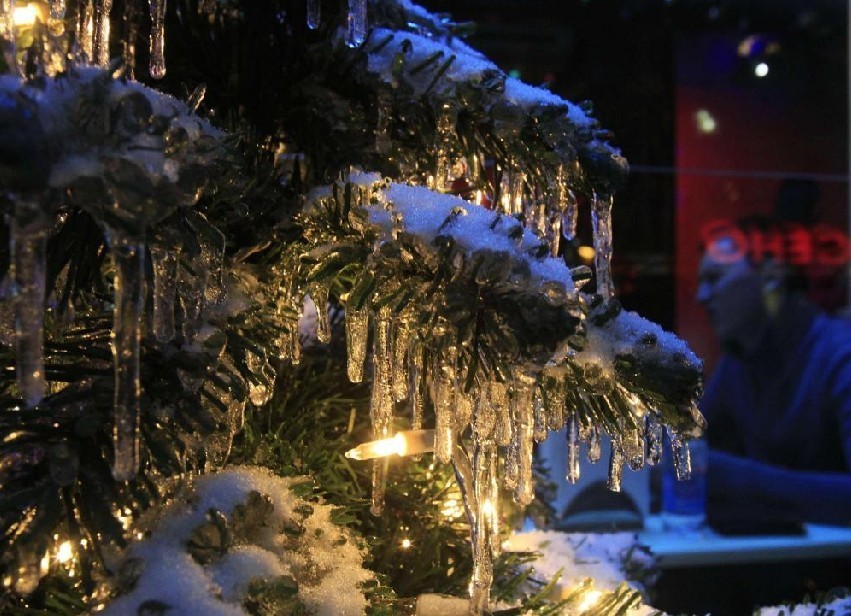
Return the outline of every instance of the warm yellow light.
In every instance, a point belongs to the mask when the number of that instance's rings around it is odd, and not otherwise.
[[[64,541],[59,547],[57,551],[56,557],[58,562],[62,564],[66,563],[73,558],[74,554],[72,545],[70,541]]]
[[[393,455],[405,456],[429,452],[434,450],[434,430],[421,430],[403,431],[389,438],[366,442],[346,452],[345,457],[357,460],[365,460],[386,457]]]
[[[717,128],[717,123],[715,119],[709,111],[705,109],[699,109],[695,114],[695,118],[699,132],[706,134],[710,134],[715,132]]]
[[[45,18],[42,12],[41,7],[35,4],[26,4],[24,5],[16,6],[13,15],[13,19],[16,26],[31,26],[35,24],[36,18],[44,22]]]
[[[594,589],[590,589],[584,595],[582,601],[578,607],[578,611],[582,613],[586,612],[593,608],[603,594],[601,591]]]
[[[401,548],[406,549],[410,548],[412,544],[410,540],[410,539],[405,538],[407,539],[403,539],[401,543]]]
[[[580,258],[584,260],[591,260],[594,258],[595,254],[594,248],[591,246],[583,246],[585,245],[577,247],[577,253]]]

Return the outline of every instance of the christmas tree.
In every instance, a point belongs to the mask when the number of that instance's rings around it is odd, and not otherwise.
[[[461,40],[466,27],[403,0],[206,0],[49,3],[30,27],[16,21],[14,0],[1,5],[4,74],[0,79],[4,229],[0,266],[4,274],[0,467],[3,607],[11,613],[74,613],[105,608],[109,613],[408,613],[421,593],[436,591],[470,597],[465,609],[480,615],[501,602],[544,613],[557,609],[517,568],[517,555],[500,555],[510,510],[535,501],[534,443],[566,426],[569,481],[578,481],[580,447],[596,462],[602,435],[610,436],[609,487],[618,491],[624,464],[635,470],[658,461],[666,428],[681,472],[688,474],[688,440],[704,427],[694,403],[701,390],[701,364],[681,340],[618,305],[611,278],[611,208],[628,166],[589,110],[510,77]],[[591,217],[595,248],[594,269],[570,261],[578,216]],[[600,613],[617,612],[637,599],[628,589],[602,600]]]

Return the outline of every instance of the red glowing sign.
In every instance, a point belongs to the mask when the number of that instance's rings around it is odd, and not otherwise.
[[[809,227],[791,224],[766,230],[752,229],[744,231],[728,219],[719,219],[707,223],[701,230],[701,241],[712,258],[723,263],[732,263],[746,256],[757,263],[767,259],[772,259],[792,265],[844,266],[849,258],[849,241],[847,235],[840,230],[824,225],[816,225]],[[717,242],[723,238],[727,238],[723,248]]]

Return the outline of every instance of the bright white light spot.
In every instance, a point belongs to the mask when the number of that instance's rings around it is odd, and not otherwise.
[[[578,611],[583,614],[593,608],[603,593],[601,591],[592,589],[586,592],[583,598],[581,603],[578,607]]]
[[[717,128],[717,123],[715,119],[707,109],[700,109],[695,114],[698,130],[702,133],[709,134],[714,132]]]
[[[35,24],[36,18],[40,18],[40,13],[35,4],[27,4],[20,6],[16,6],[13,15],[13,19],[16,26],[31,26]]]
[[[411,543],[410,539],[407,539],[407,538],[402,540],[401,546],[403,549],[407,549],[411,547]]]
[[[761,62],[756,65],[754,69],[754,74],[758,77],[765,77],[769,71],[769,67],[767,63]]]
[[[58,548],[56,557],[59,563],[63,564],[67,562],[72,559],[74,555],[72,546],[70,541],[65,541]]]

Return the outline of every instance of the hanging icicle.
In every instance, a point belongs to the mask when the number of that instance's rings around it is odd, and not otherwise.
[[[375,440],[389,438],[394,407],[392,392],[392,312],[387,306],[380,308],[376,316],[373,346],[373,381],[371,401],[371,419]],[[372,488],[372,503],[370,511],[376,516],[381,514],[383,510],[386,483],[387,459],[378,459],[373,463]]]
[[[152,325],[151,329],[156,339],[161,342],[167,342],[175,338],[175,315],[177,292],[178,265],[180,256],[180,246],[176,244],[164,245],[157,243],[151,245],[150,250],[152,263],[153,277],[152,308]]]
[[[367,0],[348,0],[347,26],[345,40],[347,46],[353,48],[361,46],[367,39],[368,29]]]
[[[576,413],[571,413],[567,421],[566,428],[567,452],[567,469],[566,478],[571,484],[575,484],[580,478],[580,437],[579,422]]]
[[[666,428],[667,433],[671,448],[673,459],[673,463],[678,481],[687,481],[691,479],[691,467],[690,450],[687,442],[680,434],[670,428]]]
[[[411,382],[409,364],[410,364],[409,355],[415,334],[415,330],[407,320],[408,316],[400,315],[396,320],[395,333],[393,339],[392,387],[394,400],[399,401],[407,399],[409,395]]]
[[[647,463],[652,466],[660,463],[662,459],[664,426],[659,419],[656,413],[651,411],[647,413],[645,419],[646,425],[645,429],[647,448]]]
[[[354,383],[360,383],[363,379],[364,365],[367,352],[369,317],[369,310],[365,307],[356,310],[352,307],[346,307],[345,320],[347,351],[347,372],[349,380]]]
[[[454,137],[455,122],[453,105],[445,100],[437,112],[435,136],[436,140],[436,164],[432,180],[429,184],[432,189],[438,191],[446,191],[451,185],[452,180],[451,173],[452,164],[451,159],[452,142]]]
[[[17,61],[17,46],[14,16],[16,5],[16,0],[0,0],[0,36],[4,61],[11,74],[19,74],[19,67]]]
[[[10,246],[14,261],[16,376],[20,396],[29,408],[36,406],[45,395],[46,384],[43,352],[44,336],[44,314],[47,253],[47,231],[49,222],[44,213],[43,204],[20,200],[15,205],[15,212],[10,231]]]
[[[123,48],[123,58],[125,69],[125,73],[128,79],[135,79],[136,51],[136,46],[138,37],[139,5],[140,0],[125,0],[123,20],[123,24],[126,34],[122,42]]]
[[[166,68],[164,52],[165,36],[165,24],[166,4],[167,0],[149,0],[151,23],[149,72],[151,77],[155,79],[163,79],[166,73]]]
[[[316,284],[310,287],[310,295],[315,307],[316,317],[316,337],[319,342],[327,344],[331,341],[332,334],[328,307],[329,297],[329,288],[323,284]]]
[[[620,492],[624,461],[624,456],[619,439],[613,437],[608,472],[608,478],[607,485],[608,489],[614,492]]]
[[[115,229],[108,229],[107,241],[115,269],[114,284],[115,301],[111,339],[115,375],[113,412],[114,422],[113,434],[114,450],[113,476],[118,481],[128,481],[134,478],[139,469],[140,353],[140,326],[142,315],[145,254],[145,243],[143,238],[132,238]]]
[[[94,7],[91,0],[79,0],[80,3],[78,8],[76,40],[79,46],[79,51],[82,56],[84,62],[93,62],[95,58],[93,54],[94,22]]]
[[[321,0],[306,0],[307,17],[306,22],[308,28],[314,30],[319,28],[321,23]]]
[[[431,380],[432,388],[432,401],[434,406],[436,434],[435,441],[435,458],[442,463],[447,463],[451,460],[455,443],[454,424],[455,426],[454,415],[456,407],[457,373],[457,347],[450,343],[446,347],[443,355],[435,358],[436,364],[433,371]]]
[[[107,67],[109,63],[109,45],[110,23],[110,16],[112,4],[112,0],[94,0],[93,15],[92,52],[91,61],[102,67]]]
[[[592,215],[593,237],[595,253],[595,266],[597,286],[597,293],[607,300],[614,296],[614,289],[611,274],[612,242],[611,211],[613,199],[611,195],[595,195],[592,204]]]
[[[527,505],[534,499],[534,481],[532,469],[532,453],[534,438],[534,406],[533,402],[535,379],[530,375],[520,372],[515,374],[511,402],[511,413],[514,430],[507,454],[506,463],[507,487],[514,489],[515,499],[521,506]],[[509,465],[511,474],[510,483],[508,483]]]

